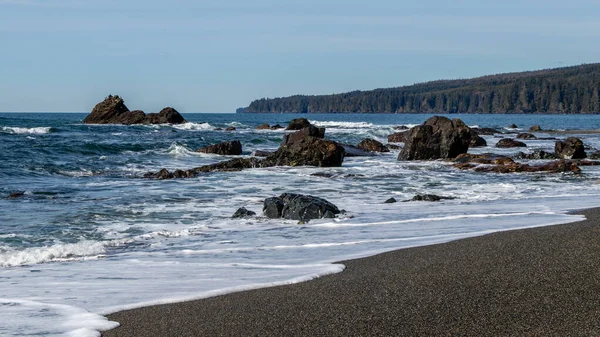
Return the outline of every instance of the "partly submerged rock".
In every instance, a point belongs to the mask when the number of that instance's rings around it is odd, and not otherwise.
[[[442,200],[451,200],[456,198],[450,197],[441,196],[430,194],[425,194],[423,195],[416,195],[411,199],[402,201],[404,202],[417,201],[423,201],[436,202]]]
[[[465,170],[471,169],[477,172],[511,173],[528,172],[569,173],[579,173],[581,170],[578,165],[598,165],[600,162],[590,162],[566,160],[559,160],[540,165],[532,165],[516,162],[512,159],[504,156],[486,154],[476,155],[464,154],[455,159],[454,167]]]
[[[555,153],[559,158],[568,159],[582,159],[587,157],[584,146],[583,142],[578,138],[574,137],[570,137],[562,141],[556,141],[555,146]]]
[[[537,160],[550,159],[558,159],[558,157],[553,153],[547,152],[543,150],[534,150],[534,152],[530,153],[519,152],[514,158],[519,159]]]
[[[370,152],[389,152],[390,150],[380,142],[376,140],[369,138],[364,138],[357,146],[357,148]]]
[[[225,142],[218,144],[211,145],[198,149],[197,152],[205,153],[209,153],[223,155],[242,155],[242,143],[238,140],[233,140],[235,141]]]
[[[499,140],[495,147],[502,148],[507,148],[522,147],[526,147],[528,146],[524,143],[510,138],[504,138],[500,140]]]
[[[252,211],[248,210],[244,207],[240,207],[233,215],[232,218],[243,218],[252,216],[256,215],[256,213]]]
[[[282,218],[296,220],[306,220],[333,217],[341,212],[337,206],[322,198],[306,195],[285,193],[277,197],[268,198],[264,200],[263,214],[270,218]]]
[[[398,201],[394,198],[392,197],[384,201],[384,203],[395,203]]]
[[[151,113],[146,116],[146,121],[143,123],[156,124],[181,124],[187,121],[182,117],[178,111],[171,107],[167,107],[162,109],[159,113]]]
[[[538,132],[542,131],[542,128],[538,125],[534,125],[529,128],[529,132]]]
[[[338,167],[342,165],[345,153],[344,148],[336,142],[309,136],[295,141],[292,143],[281,147],[272,154],[266,157],[261,164],[262,167],[279,166],[306,166],[329,167]]]
[[[536,139],[538,138],[534,135],[530,133],[520,133],[515,137],[518,139],[523,139],[527,140]]]

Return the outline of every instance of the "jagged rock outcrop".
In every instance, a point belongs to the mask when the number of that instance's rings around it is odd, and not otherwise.
[[[524,143],[510,138],[506,138],[499,140],[497,144],[496,145],[497,148],[507,148],[522,147],[526,147],[528,146]]]
[[[86,124],[122,124],[126,125],[137,124],[179,124],[187,122],[175,109],[169,107],[162,110],[158,113],[154,113],[146,115],[143,111],[139,110],[130,111],[124,103],[123,99],[117,95],[110,95],[95,106],[89,115],[82,121]]]
[[[455,119],[451,120],[442,116],[435,116],[430,118],[422,125],[416,126],[407,131],[405,145],[398,157],[398,160],[427,160],[443,158],[454,158],[459,155],[467,152],[472,138],[472,130],[459,119]]]
[[[370,152],[389,152],[390,150],[380,142],[376,140],[369,138],[364,138],[357,146],[357,148]]]
[[[555,144],[555,153],[559,158],[568,159],[582,159],[587,157],[584,146],[583,142],[578,138],[574,137],[570,137],[562,141],[558,140]]]
[[[197,152],[224,155],[242,155],[242,143],[238,140],[233,140],[235,141],[225,142],[218,144],[211,145],[198,149]]]
[[[265,199],[263,209],[263,214],[270,218],[282,218],[296,220],[305,220],[325,218],[331,218],[340,213],[338,207],[326,200],[321,198],[308,195],[295,194],[289,193],[284,193],[278,197],[274,197]]]

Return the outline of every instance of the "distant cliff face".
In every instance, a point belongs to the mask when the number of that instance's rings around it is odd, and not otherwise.
[[[519,73],[499,74],[470,79],[443,80],[402,87],[351,92],[331,95],[307,96],[299,95],[281,98],[261,99],[253,101],[247,108],[240,108],[238,112],[259,112],[330,113],[334,112],[349,113],[596,113],[600,112],[600,63]]]

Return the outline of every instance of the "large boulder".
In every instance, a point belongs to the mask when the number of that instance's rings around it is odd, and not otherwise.
[[[276,151],[264,159],[261,163],[261,167],[278,166],[306,166],[329,167],[337,167],[341,166],[344,158],[345,152],[344,148],[339,144],[333,141],[308,136],[295,141],[290,144],[281,147]]]
[[[326,200],[321,198],[308,195],[295,194],[289,193],[285,193],[277,197],[268,198],[264,200],[263,214],[270,218],[282,218],[296,220],[305,220],[325,218],[331,218],[340,213],[338,207]]]
[[[472,132],[468,126],[463,123],[460,119],[455,119],[451,120],[442,116],[435,116],[430,118],[422,125],[416,126],[407,131],[405,145],[398,157],[398,160],[427,160],[443,158],[454,158],[459,155],[467,152],[472,138]]]
[[[563,141],[558,140],[555,144],[555,153],[559,158],[568,159],[582,159],[587,157],[584,149],[584,145],[582,141],[578,138],[574,137],[570,137]]]
[[[197,152],[205,153],[209,153],[223,155],[242,155],[242,143],[238,140],[234,140],[234,141],[211,145],[198,149]]]
[[[469,145],[470,148],[477,147],[483,147],[487,146],[487,142],[486,140],[475,133],[473,131],[472,136]]]
[[[297,119],[293,119],[288,125],[286,129],[287,130],[300,130],[313,125],[305,118],[299,118]]]
[[[297,131],[296,132],[284,135],[283,140],[280,146],[286,146],[303,139],[309,137],[324,138],[325,128],[318,128],[312,125],[310,125]]]
[[[369,138],[364,138],[357,146],[357,148],[370,152],[389,152],[390,150],[380,142],[376,140]]]
[[[524,143],[513,139],[507,138],[506,138],[499,140],[495,147],[502,148],[507,148],[522,147],[526,147],[528,146]]]
[[[536,139],[538,138],[534,135],[530,133],[520,133],[515,137],[518,139],[523,139],[527,140]]]
[[[174,108],[166,108],[157,113],[146,115],[143,111],[139,110],[130,111],[124,103],[123,99],[117,95],[110,95],[95,106],[91,113],[82,121],[86,124],[122,124],[126,125],[137,124],[179,124],[187,122]]]

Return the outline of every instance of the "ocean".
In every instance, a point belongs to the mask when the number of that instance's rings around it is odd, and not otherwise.
[[[347,157],[340,168],[280,167],[203,174],[191,179],[157,180],[142,178],[148,171],[187,169],[232,158],[194,152],[202,146],[238,139],[243,145],[243,157],[257,150],[276,150],[285,130],[255,130],[262,123],[286,125],[292,118],[305,117],[317,126],[326,128],[325,138],[354,146],[367,136],[386,143],[395,126],[422,124],[431,114],[182,114],[190,122],[180,125],[86,125],[81,123],[86,114],[64,113],[0,113],[0,336],[100,336],[99,332],[119,325],[104,318],[104,314],[136,307],[202,298],[231,292],[303,281],[345,269],[338,261],[368,256],[396,249],[438,243],[500,231],[573,222],[583,218],[568,211],[600,206],[600,167],[584,166],[580,174],[519,173],[501,174],[458,170],[446,161],[397,161],[398,150],[367,157]],[[450,115],[462,119],[468,126],[489,127],[505,132],[523,132],[536,123],[546,130],[580,130],[600,128],[600,115]],[[324,198],[347,212],[333,219],[312,220],[300,225],[298,221],[267,219],[261,215],[263,199],[286,193],[302,193]],[[469,150],[470,154],[490,152],[509,155],[541,149],[553,152],[555,140],[525,140],[527,149],[495,149],[499,136],[484,136],[489,146]],[[418,194],[433,194],[455,198],[438,202],[413,202],[383,203],[389,198],[407,200]],[[589,149],[600,149],[600,134],[575,133]],[[240,206],[256,212],[258,216],[240,219],[230,218]],[[539,132],[540,137],[567,137]],[[215,131],[233,126],[236,131]],[[507,128],[514,122],[520,129]]]

